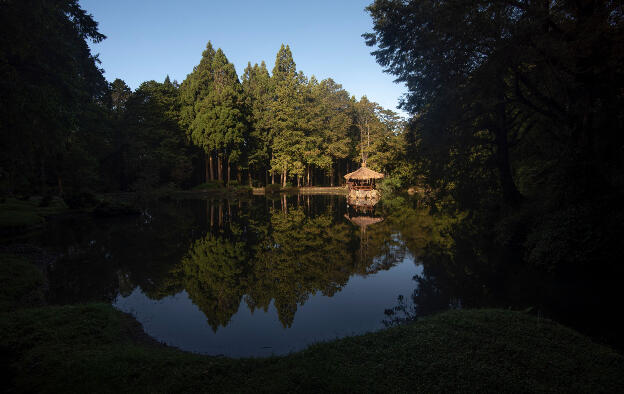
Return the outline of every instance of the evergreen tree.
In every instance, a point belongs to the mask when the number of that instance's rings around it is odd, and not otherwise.
[[[253,172],[262,169],[265,175],[268,173],[270,153],[269,152],[271,143],[270,138],[270,127],[271,123],[270,114],[270,107],[273,96],[270,75],[263,60],[259,67],[257,63],[252,67],[249,62],[242,78],[242,85],[246,103],[250,111],[249,121],[250,125],[249,139],[247,144],[248,148],[248,170],[250,186]],[[262,179],[267,185],[268,179]]]
[[[125,119],[126,131],[129,135],[133,172],[132,176],[133,188],[139,190],[149,189],[160,185],[171,184],[178,187],[185,186],[190,186],[190,179],[192,171],[192,163],[195,153],[188,144],[184,131],[179,126],[179,105],[178,88],[168,78],[162,83],[151,81],[145,82],[135,91],[127,102]]]
[[[273,174],[281,174],[282,186],[286,186],[288,171],[292,169],[297,156],[297,146],[304,136],[297,122],[300,97],[298,93],[300,82],[300,76],[296,72],[296,66],[289,47],[282,45],[277,54],[272,77],[272,83],[274,91],[274,99],[271,105],[271,133],[270,138],[272,143],[271,162],[271,169]]]
[[[238,163],[242,157],[246,130],[245,108],[242,93],[242,89],[233,65],[229,62],[220,48],[215,52],[209,42],[199,64],[183,83],[181,98],[182,103],[180,120],[195,144],[203,149],[208,157],[206,168],[206,180],[214,180],[214,174],[212,162],[213,155],[217,156],[217,180],[224,181],[223,166],[227,162],[227,171],[226,175],[228,183],[230,176],[230,161]]]
[[[49,183],[57,184],[60,193],[63,183],[62,176],[65,170],[73,166],[67,162],[80,151],[84,151],[86,134],[92,131],[80,123],[82,113],[91,105],[99,105],[107,90],[107,85],[98,66],[98,59],[90,53],[86,40],[99,42],[106,37],[98,31],[97,24],[80,6],[76,0],[26,2],[14,0],[7,0],[0,3],[0,77],[3,82],[0,88],[0,134],[2,138],[0,145],[0,176],[8,193],[38,190],[46,194]]]
[[[205,181],[214,180],[213,155],[216,148],[212,146],[205,132],[205,129],[195,121],[199,115],[199,110],[198,105],[210,92],[214,80],[213,69],[213,59],[216,53],[209,41],[203,53],[199,64],[194,67],[193,72],[187,75],[180,88],[180,124],[194,144],[202,149],[205,154]]]
[[[351,139],[349,133],[352,120],[350,115],[351,109],[351,105],[348,93],[342,89],[342,86],[336,83],[331,78],[322,81],[320,85],[321,96],[320,101],[321,112],[324,116],[321,134],[326,144],[326,153],[329,157],[329,167],[327,171],[330,178],[330,186],[334,185],[336,166],[338,166],[341,160],[347,158],[350,152]]]

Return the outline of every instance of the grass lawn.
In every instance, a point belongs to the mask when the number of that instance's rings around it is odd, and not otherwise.
[[[104,303],[67,306],[22,307],[0,313],[0,349],[4,367],[12,377],[4,386],[10,392],[298,392],[442,392],[624,392],[624,358],[616,352],[556,323],[519,312],[500,310],[467,310],[446,312],[406,325],[377,332],[314,345],[305,350],[287,356],[258,359],[235,359],[195,355],[156,344],[145,335],[136,320]],[[15,287],[22,295],[37,282],[22,281]],[[2,270],[17,263],[18,259],[2,256]]]

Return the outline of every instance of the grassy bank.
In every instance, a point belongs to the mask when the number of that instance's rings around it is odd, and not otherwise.
[[[31,199],[21,200],[14,198],[5,198],[0,204],[0,234],[4,235],[24,232],[42,226],[46,217],[66,211],[67,207],[59,197],[49,198],[36,197]]]
[[[30,307],[26,304],[17,309],[11,307],[0,315],[0,351],[5,369],[13,376],[7,386],[9,392],[248,392],[296,391],[315,392],[337,391],[430,392],[434,391],[557,392],[622,392],[624,388],[624,358],[608,348],[596,344],[577,333],[555,323],[518,312],[498,310],[476,310],[450,311],[403,326],[364,335],[314,345],[303,351],[286,356],[261,359],[234,359],[194,355],[156,344],[144,335],[140,326],[133,318],[105,304]],[[37,280],[20,282],[15,291],[23,294],[38,287]],[[2,257],[2,269],[24,263],[21,259]],[[17,302],[20,297],[5,296],[5,300]]]

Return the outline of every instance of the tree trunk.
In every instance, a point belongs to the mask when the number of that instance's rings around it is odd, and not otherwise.
[[[522,197],[517,188],[513,179],[509,155],[509,148],[507,134],[507,123],[506,118],[504,97],[502,97],[496,108],[497,121],[497,126],[495,132],[495,142],[497,146],[496,161],[499,172],[500,179],[503,196],[504,201],[511,205],[516,205],[521,201]]]
[[[341,181],[340,164],[340,159],[338,159],[336,163],[336,185],[339,186],[341,185]]]
[[[212,180],[212,158],[211,154],[205,153],[204,152],[205,169],[204,167],[205,173],[205,182],[207,183]]]
[[[287,171],[285,168],[283,171],[283,183],[282,187],[284,187],[285,189],[286,185],[287,175]]]
[[[308,163],[307,170],[307,185],[309,188],[310,184],[310,166]]]
[[[230,181],[231,177],[231,169],[229,155],[227,158],[227,185],[229,186]]]
[[[223,180],[222,167],[222,161],[221,156],[217,156],[217,164],[218,180],[221,181]]]
[[[272,168],[271,171],[271,184],[275,184],[275,174]],[[271,167],[274,159],[274,156],[272,152],[271,154],[271,165],[270,163]]]
[[[370,150],[370,127],[368,123],[367,124],[367,150],[365,163],[367,161]]]
[[[251,171],[251,166],[248,171],[248,179],[249,187],[253,187]]]
[[[209,181],[214,181],[214,172],[213,157],[211,152],[209,155],[209,178],[207,175],[206,180],[207,182],[208,180],[209,179],[211,180]]]

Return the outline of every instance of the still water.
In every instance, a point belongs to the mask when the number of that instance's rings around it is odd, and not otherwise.
[[[62,255],[50,271],[50,302],[57,303],[106,300],[120,310],[133,314],[149,335],[166,344],[197,353],[232,356],[262,356],[296,351],[313,343],[384,328],[385,310],[394,306],[399,294],[409,295],[414,289],[413,277],[423,271],[395,220],[375,211],[360,212],[348,207],[344,196],[283,196],[273,199],[257,196],[247,200],[175,200],[146,203],[141,215],[109,219],[76,217],[53,223],[41,240]]]
[[[487,229],[472,226],[465,213],[434,212],[407,197],[382,200],[372,211],[361,212],[348,207],[344,196],[293,196],[225,200],[189,199],[144,202],[141,215],[102,219],[86,215],[61,218],[52,222],[34,241],[60,257],[48,269],[48,302],[55,304],[97,301],[106,302],[135,316],[148,334],[162,342],[191,352],[239,357],[283,354],[301,349],[313,343],[371,331],[450,308],[508,308],[550,318],[585,333],[600,342],[624,349],[620,334],[624,326],[613,319],[621,303],[619,276],[597,266],[572,270],[568,267],[530,266],[516,249],[502,248],[495,238],[483,237]]]

